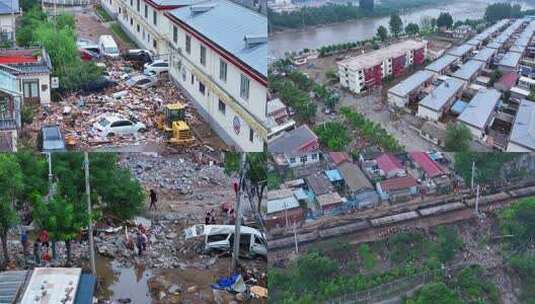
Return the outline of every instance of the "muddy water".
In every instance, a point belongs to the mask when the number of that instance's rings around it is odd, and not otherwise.
[[[138,266],[129,268],[125,268],[121,266],[116,262],[108,258],[97,256],[96,258],[97,274],[101,284],[98,293],[99,299],[115,300],[122,299],[131,299],[133,304],[148,304],[153,302],[149,291],[148,280],[153,277],[153,273],[142,266]]]

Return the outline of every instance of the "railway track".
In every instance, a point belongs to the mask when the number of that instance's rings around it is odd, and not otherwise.
[[[426,219],[439,218],[446,215],[459,214],[459,219],[463,220],[471,217],[470,210],[475,208],[476,201],[475,197],[466,198],[462,198],[458,197],[456,201],[449,198],[444,201],[437,201],[433,203],[420,205],[391,214],[376,216],[370,216],[366,218],[355,218],[353,222],[327,227],[319,227],[313,230],[309,229],[296,235],[298,243],[303,244],[354,233],[373,234],[371,233],[380,234],[379,238],[384,238],[389,235],[396,233],[402,230],[410,229],[410,223],[417,222]],[[514,188],[501,191],[496,193],[480,196],[479,204],[481,212],[489,212],[502,207],[506,206],[513,201],[518,199],[535,195],[535,186],[529,185],[521,188]],[[293,236],[277,237],[268,240],[270,252],[287,249],[295,246],[295,238]]]

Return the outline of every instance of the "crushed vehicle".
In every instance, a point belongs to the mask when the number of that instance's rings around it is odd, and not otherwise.
[[[122,54],[123,59],[127,61],[140,62],[144,64],[153,62],[153,54],[150,50],[142,49],[131,49],[126,51],[126,52]]]
[[[150,87],[155,86],[157,82],[157,78],[151,76],[141,75],[135,75],[137,76],[133,76],[126,81],[126,85],[129,87],[136,87],[142,89],[146,89]]]
[[[126,118],[121,115],[115,114],[102,114],[99,118],[93,125],[93,133],[98,136],[103,137],[112,137],[116,135],[122,135],[135,134],[139,132],[141,133],[146,131],[146,127],[143,123],[130,120]]]
[[[199,237],[204,237],[204,251],[208,252],[217,251],[228,251],[232,250],[234,237],[235,227],[234,225],[212,225],[198,224],[184,230],[186,240]],[[240,243],[240,255],[250,257],[254,257],[258,256],[265,257],[267,256],[267,243],[263,233],[258,230],[257,229],[245,226],[241,226]]]
[[[111,35],[103,35],[99,37],[99,41],[98,45],[101,53],[105,56],[111,58],[116,58],[120,56],[119,48],[118,48],[117,44]]]
[[[144,66],[144,74],[147,75],[159,75],[162,73],[167,73],[169,69],[169,65],[167,61],[163,60],[156,60],[150,63],[146,63]]]
[[[40,130],[38,137],[38,147],[41,152],[62,152],[67,151],[65,142],[62,134],[58,125],[44,125]]]
[[[109,79],[105,76],[103,76],[98,79],[94,81],[89,82],[81,87],[80,91],[82,95],[87,95],[95,93],[98,93],[106,89],[116,86],[118,83],[115,81]]]

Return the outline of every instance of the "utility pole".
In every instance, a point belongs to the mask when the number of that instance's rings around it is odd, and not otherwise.
[[[53,183],[52,164],[52,153],[50,152],[47,153],[48,167],[48,199],[53,196]]]
[[[235,188],[236,192],[236,204],[235,208],[236,216],[235,224],[234,241],[233,256],[231,270],[232,268],[232,272],[236,272],[239,262],[240,237],[241,225],[241,203],[244,180],[246,174],[245,170],[246,164],[246,153],[242,151],[241,155],[241,159],[238,183],[237,187]]]
[[[298,254],[299,252],[297,236],[297,225],[295,221],[294,220],[293,227],[294,236],[295,248],[295,253]]]
[[[479,208],[480,189],[480,185],[478,183],[477,187],[476,192],[475,211],[477,216],[480,217]]]
[[[90,191],[89,168],[89,162],[88,153],[87,150],[84,154],[84,159],[85,179],[86,195],[88,212],[89,220],[89,225],[88,223],[89,230],[90,256],[91,270],[93,275],[96,276],[95,254],[94,249],[93,229],[91,216],[92,212],[91,202],[90,195]]]
[[[474,188],[474,184],[475,168],[475,161],[472,162],[471,179],[471,189],[473,192]]]

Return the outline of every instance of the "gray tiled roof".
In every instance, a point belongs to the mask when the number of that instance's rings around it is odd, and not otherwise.
[[[468,80],[471,78],[480,71],[482,70],[485,64],[483,62],[475,60],[470,60],[466,62],[466,63],[462,65],[460,69],[455,72],[452,76],[463,80]]]
[[[396,95],[404,97],[413,91],[424,83],[432,78],[434,74],[430,71],[419,71],[412,75],[389,90],[389,93],[392,93]]]
[[[0,0],[0,14],[10,14],[13,12],[19,12],[20,8],[19,7],[19,0]]]
[[[459,57],[462,57],[469,53],[474,47],[474,46],[467,44],[463,44],[448,51],[447,54]]]
[[[481,61],[486,62],[488,62],[492,56],[494,56],[496,52],[496,49],[486,47],[479,51],[479,53],[475,55],[472,59]]]
[[[492,113],[494,110],[501,96],[500,92],[494,89],[483,89],[478,92],[472,99],[468,105],[458,118],[459,121],[480,129],[484,129],[486,126]]]
[[[426,70],[432,71],[435,72],[440,72],[444,69],[458,60],[458,57],[450,55],[444,55],[433,62],[427,66],[426,65]]]
[[[432,110],[436,111],[440,111],[444,106],[448,100],[457,94],[459,90],[463,87],[463,82],[459,80],[451,78],[448,78],[447,80],[434,90],[421,101],[420,105]]]
[[[514,52],[507,52],[499,62],[498,65],[503,66],[516,68],[518,65],[522,56],[520,53]]]
[[[265,77],[267,77],[267,64],[268,46],[267,42],[249,46],[247,46],[244,40],[245,36],[258,36],[267,37],[267,18],[259,13],[227,0],[208,0],[197,4],[205,6],[212,6],[212,8],[204,12],[192,12],[192,6],[178,8],[169,12],[169,14],[175,17],[189,26],[228,52]]]
[[[318,138],[306,124],[301,126],[272,140],[268,145],[268,150],[273,153],[283,153],[290,154],[298,153],[301,148],[306,145],[313,141],[317,141]]]

